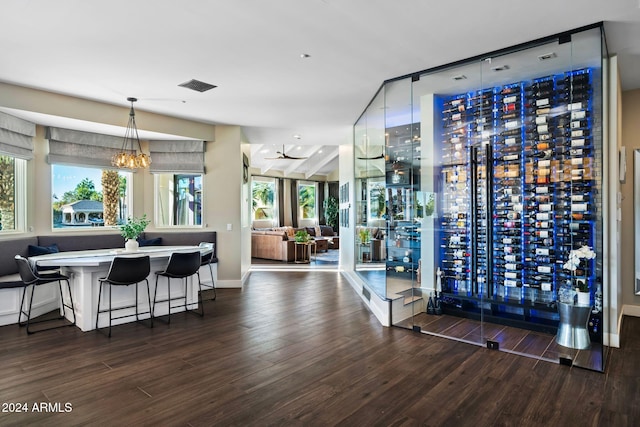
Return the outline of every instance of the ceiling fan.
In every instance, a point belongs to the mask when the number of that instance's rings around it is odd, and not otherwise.
[[[374,160],[386,158],[384,154],[380,154],[380,155],[373,157],[358,157],[359,160]]]
[[[275,152],[279,155],[276,157],[267,157],[264,159],[275,160],[279,160],[283,159],[290,160],[303,160],[309,158],[307,157],[298,157],[290,156],[285,153],[284,145],[283,143],[283,147],[282,151],[277,151]]]
[[[362,160],[372,160],[383,159],[385,158],[384,149],[385,148],[383,148],[380,155],[368,157],[367,156],[357,157],[357,159]],[[362,151],[364,151],[363,149]]]

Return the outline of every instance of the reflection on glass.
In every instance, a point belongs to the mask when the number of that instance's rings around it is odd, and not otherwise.
[[[193,226],[202,225],[202,175],[198,174],[154,174],[156,193],[156,225],[161,227],[164,226]]]
[[[602,158],[602,104],[601,27],[590,30],[513,51],[408,78],[383,84],[384,106],[379,105],[380,92],[355,126],[356,152],[365,153],[376,130],[375,119],[381,110],[385,113],[384,188],[368,163],[356,164],[356,179],[360,198],[358,227],[371,229],[372,222],[384,220],[385,297],[404,302],[392,305],[392,323],[410,328],[550,360],[570,360],[574,365],[603,370],[604,335],[603,278]],[[586,320],[586,325],[579,325],[582,338],[588,331],[588,343],[572,344],[566,334],[576,332],[568,326],[577,318]],[[560,303],[581,308],[588,316],[575,316],[572,308],[559,310]],[[575,263],[568,263],[576,251],[594,254]],[[382,215],[380,192],[384,194],[384,211]],[[362,246],[366,234],[356,238]],[[555,339],[560,328],[564,339]],[[364,264],[364,255],[357,253],[358,259]]]

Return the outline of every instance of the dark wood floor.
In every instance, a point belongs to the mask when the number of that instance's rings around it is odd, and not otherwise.
[[[34,403],[48,402],[72,405],[71,413],[0,413],[0,426],[46,425],[51,426],[97,425],[210,426],[248,425],[441,426],[631,426],[640,423],[640,318],[624,318],[621,349],[613,349],[604,374],[513,355],[397,328],[383,328],[343,278],[336,272],[305,271],[301,272],[255,272],[243,290],[218,290],[218,300],[205,302],[205,318],[184,314],[175,315],[170,326],[158,323],[153,330],[139,323],[115,327],[111,339],[95,332],[83,333],[76,328],[65,328],[29,336],[15,325],[0,328],[0,400],[6,410],[9,403],[27,403],[31,412]]]

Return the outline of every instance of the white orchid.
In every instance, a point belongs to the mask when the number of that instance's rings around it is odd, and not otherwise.
[[[592,248],[588,246],[584,245],[578,249],[574,249],[570,251],[569,257],[567,261],[563,266],[563,268],[571,271],[575,271],[578,267],[582,259],[594,259],[596,255]]]

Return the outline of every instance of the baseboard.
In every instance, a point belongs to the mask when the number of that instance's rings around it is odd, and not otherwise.
[[[605,337],[603,337],[605,345],[608,345],[609,347],[618,348],[620,347],[620,338],[619,334],[605,334]]]
[[[244,283],[243,280],[219,280],[221,279],[217,280],[215,284],[216,288],[242,288]]]
[[[625,304],[622,308],[622,315],[626,315],[636,317],[640,317],[640,306],[633,305],[629,305]]]
[[[362,279],[353,271],[343,271],[342,274],[347,280],[355,292],[359,295],[361,299],[382,325],[383,326],[390,326],[390,301],[383,300],[378,297],[376,293],[372,291]],[[363,293],[363,289],[367,289],[367,293]]]

